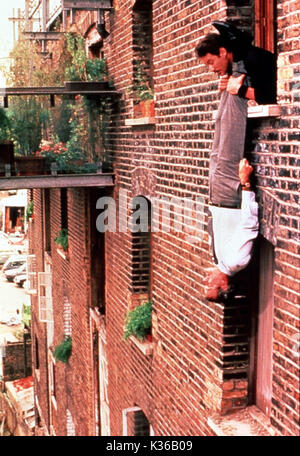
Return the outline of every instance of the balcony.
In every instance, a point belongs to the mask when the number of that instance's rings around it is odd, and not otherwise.
[[[95,187],[112,187],[114,184],[114,177],[113,173],[101,173],[97,174],[78,174],[60,175],[22,176],[0,177],[0,191],[4,190],[25,189],[48,188]]]
[[[64,12],[75,10],[81,10],[96,11],[101,10],[106,11],[110,11],[113,9],[111,0],[50,0],[49,7],[49,15],[47,23],[47,30],[60,14],[61,15]]]
[[[64,86],[58,87],[14,87],[0,88],[0,96],[4,97],[4,104],[6,108],[8,105],[8,96],[41,95],[49,95],[53,103],[53,97],[60,95],[77,95],[83,93],[87,96],[95,98],[104,98],[115,97],[119,95],[119,94],[116,90],[110,89],[107,83],[98,82],[86,82],[82,84],[82,87],[73,85],[74,87],[66,82]]]
[[[68,163],[66,169],[61,170],[55,162],[49,163],[49,156],[28,156],[21,157],[15,156],[12,143],[0,144],[0,190],[44,188],[77,187],[109,187],[114,185],[114,174],[110,172],[111,168],[103,167],[101,162],[87,159],[85,160],[81,159]],[[0,88],[0,96],[4,97],[6,108],[8,105],[9,97],[14,96],[34,95],[39,96],[50,96],[50,106],[55,107],[55,96],[69,96],[84,95],[87,99],[98,100],[109,99],[109,103],[113,104],[118,99],[119,93],[115,90],[111,89],[106,82],[97,83],[93,82],[84,84],[83,88],[79,82],[71,83],[66,82],[64,86],[60,87],[16,87]],[[60,152],[57,148],[55,154]]]

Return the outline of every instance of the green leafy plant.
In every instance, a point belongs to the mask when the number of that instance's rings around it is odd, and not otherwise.
[[[27,206],[25,216],[25,220],[28,222],[30,218],[32,218],[34,210],[34,202],[32,201],[30,201]]]
[[[65,228],[64,228],[60,230],[58,236],[54,239],[55,243],[62,247],[63,251],[67,251],[68,247],[68,230]]]
[[[132,310],[128,312],[126,317],[124,331],[124,340],[128,339],[132,335],[136,337],[140,340],[143,340],[147,335],[151,333],[152,321],[152,310],[153,302],[150,300],[136,307]]]
[[[72,353],[72,340],[70,336],[66,336],[62,342],[58,345],[55,348],[53,353],[55,358],[59,361],[63,362],[64,363],[68,363],[68,361]]]
[[[106,68],[106,63],[105,59],[91,59],[87,57],[84,37],[77,33],[71,32],[66,34],[67,49],[71,56],[71,64],[65,69],[65,78],[70,81],[103,81],[106,77],[107,73]]]
[[[151,100],[154,98],[154,92],[152,88],[150,87],[149,80],[146,75],[142,68],[142,66],[140,62],[137,63],[137,68],[134,74],[134,82],[132,86],[130,91],[133,95],[135,99],[135,103],[139,103],[140,101]]]
[[[4,109],[2,108],[0,108],[0,143],[2,143],[7,140],[10,139],[11,128],[10,121]]]
[[[12,138],[15,144],[15,149],[18,155],[25,155],[25,156],[33,154],[38,149],[42,136],[42,132],[45,127],[47,122],[49,119],[49,111],[43,107],[41,103],[33,97],[15,97],[8,111],[8,116],[10,120]]]
[[[22,321],[24,325],[25,326],[29,327],[31,323],[31,306],[24,303],[23,302],[22,309]]]

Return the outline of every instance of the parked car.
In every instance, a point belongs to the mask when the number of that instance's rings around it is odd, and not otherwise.
[[[6,270],[11,269],[15,269],[23,265],[26,261],[26,255],[16,254],[14,254],[10,256],[4,264],[2,268],[2,272],[5,273]]]
[[[21,273],[26,273],[26,260],[24,261],[14,261],[15,267],[9,268],[4,271],[5,276],[8,281],[12,282],[16,276],[17,275]]]
[[[0,265],[3,265],[12,255],[16,255],[17,253],[16,249],[11,247],[6,248],[2,249],[0,245]]]
[[[4,240],[8,240],[9,237],[8,234],[3,231],[0,231],[0,241]]]
[[[15,284],[19,287],[24,287],[25,283],[27,280],[27,276],[26,271],[21,272],[17,273],[13,280]]]

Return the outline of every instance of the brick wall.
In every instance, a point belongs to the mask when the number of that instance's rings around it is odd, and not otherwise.
[[[47,361],[48,357],[47,348],[46,327],[44,323],[41,323],[39,319],[37,294],[31,294],[31,324],[33,372],[34,384],[34,391],[35,397],[38,397],[38,406],[41,412],[40,417],[42,426],[49,427],[48,388],[48,368]],[[43,256],[43,218],[42,213],[43,209],[42,190],[33,190],[34,212],[34,218],[29,227],[29,254],[36,254],[36,267],[37,271],[44,271]],[[37,350],[38,354],[39,363],[37,367]]]
[[[249,315],[251,308],[247,300],[225,304],[208,302],[203,298],[205,270],[211,263],[206,226],[208,165],[214,125],[213,114],[218,105],[217,78],[198,62],[194,54],[194,48],[199,39],[211,30],[210,21],[229,17],[253,29],[253,1],[177,1],[153,2],[153,81],[155,92],[155,125],[128,127],[126,119],[132,118],[132,99],[127,89],[131,86],[134,67],[132,0],[118,2],[110,21],[110,35],[104,43],[109,70],[117,89],[122,95],[118,112],[113,114],[109,127],[110,154],[115,157],[114,168],[116,175],[114,194],[118,215],[128,207],[126,201],[139,194],[147,198],[173,197],[178,204],[188,198],[194,201],[201,196],[203,220],[197,232],[197,240],[192,242],[185,233],[176,231],[152,233],[152,279],[151,296],[154,301],[153,328],[154,354],[146,357],[132,341],[123,341],[123,329],[126,312],[141,298],[132,292],[133,238],[129,231],[105,234],[106,281],[105,286],[109,408],[111,435],[122,435],[122,409],[135,406],[140,407],[157,435],[211,435],[215,433],[207,426],[207,418],[214,412],[221,414],[247,406],[251,400],[249,381],[250,334]],[[299,62],[296,49],[296,2],[278,2],[278,101],[282,110],[279,118],[252,120],[248,152],[254,165],[260,208],[260,233],[275,246],[275,262],[272,394],[271,422],[282,435],[297,435],[298,393],[298,368],[293,347],[298,328],[297,311],[299,283],[299,251],[296,243],[298,194],[296,187],[298,159]],[[58,434],[66,434],[71,426],[76,435],[91,435],[94,431],[93,415],[94,399],[89,307],[91,303],[92,272],[90,266],[90,218],[92,209],[88,189],[68,189],[69,260],[60,259],[52,243],[53,301],[55,319],[54,344],[60,342],[64,334],[63,295],[67,294],[71,307],[73,353],[68,366],[57,363],[59,403],[54,419]],[[51,192],[51,232],[56,233],[60,224],[59,190],[54,188]],[[47,417],[46,391],[36,383],[40,401]],[[45,327],[33,316],[33,325],[40,338],[45,338]],[[84,13],[78,23],[85,33],[90,18]],[[41,240],[41,228],[34,221],[35,240]],[[40,192],[35,192],[36,209],[40,210]],[[171,207],[171,215],[175,217],[176,204]],[[37,265],[44,267],[40,256]]]
[[[270,218],[261,220],[261,233],[275,245],[274,319],[273,342],[273,358],[272,405],[271,420],[274,426],[284,435],[297,435],[299,428],[299,355],[296,344],[299,333],[299,213],[299,82],[300,75],[298,44],[299,2],[279,2],[277,10],[278,20],[277,26],[278,72],[278,102],[281,106],[281,116],[277,120],[261,122],[258,130],[257,141],[254,151],[255,167],[260,197],[263,203],[262,214],[270,207]]]
[[[57,244],[53,241],[61,228],[61,189],[50,189],[51,227],[51,259],[54,326],[53,339],[51,335],[51,327],[39,321],[38,310],[38,301],[36,297],[32,297],[33,315],[33,333],[39,342],[39,374],[36,378],[35,387],[43,420],[49,431],[51,422],[57,435],[66,435],[70,420],[69,416],[74,417],[74,424],[78,435],[91,435],[93,427],[92,411],[93,407],[90,350],[89,311],[87,303],[90,297],[89,293],[90,271],[87,259],[86,241],[88,228],[86,223],[88,202],[86,193],[84,189],[67,189],[68,207],[69,259],[64,259],[57,253]],[[51,352],[64,338],[67,332],[72,334],[72,355],[67,365],[59,361],[55,362],[55,389],[56,407],[53,406],[53,401],[49,401],[48,377],[50,369],[48,344]],[[37,258],[37,271],[45,271],[43,258],[45,258],[42,231],[42,214],[39,209],[42,203],[42,191],[35,191],[35,220],[31,227],[31,248],[35,251]],[[87,407],[82,407],[83,402]]]
[[[108,299],[108,320],[111,405],[111,431],[121,432],[121,406],[140,405],[158,434],[209,434],[205,420],[212,411],[223,413],[249,404],[248,372],[250,328],[248,324],[249,305],[232,307],[233,316],[229,309],[203,300],[203,277],[210,260],[205,225],[199,242],[191,246],[182,236],[175,233],[153,234],[153,283],[152,294],[155,303],[153,333],[156,348],[151,362],[139,354],[139,363],[135,346],[124,356],[121,340],[122,317],[126,308],[126,291],[129,287],[128,268],[132,259],[125,253],[130,243],[130,234],[107,235]],[[173,196],[180,198],[203,196],[206,205],[209,152],[213,135],[213,112],[218,106],[217,79],[195,60],[193,50],[196,43],[209,29],[211,21],[227,17],[253,30],[253,2],[181,2],[153,3],[153,56],[156,127],[124,127],[124,119],[131,116],[130,105],[126,92],[119,117],[115,119],[117,188],[132,189],[132,195]],[[272,199],[297,202],[296,182],[297,121],[295,117],[298,108],[285,105],[291,98],[291,86],[297,101],[296,85],[298,69],[295,45],[280,43],[280,37],[284,31],[280,17],[284,3],[291,16],[293,10],[287,1],[279,4],[278,40],[279,62],[278,102],[284,104],[281,118],[254,121],[252,136],[254,148],[251,153],[251,161],[255,166],[259,196],[268,199],[270,190],[277,189]],[[270,239],[272,222],[282,234],[282,240],[276,237],[274,342],[279,336],[281,344],[290,343],[296,332],[296,285],[282,273],[282,268],[288,268],[287,274],[293,276],[297,262],[295,206],[273,203],[274,211],[271,217],[267,215],[268,206],[262,210],[261,233]],[[279,387],[278,371],[281,358],[274,349],[273,399],[272,422],[283,434],[294,433],[297,408],[294,400],[297,388],[293,361],[285,358],[282,362],[289,366],[294,382],[288,387],[286,382],[281,383],[281,393]],[[127,2],[115,12],[113,29],[106,48],[108,59],[117,56],[127,43],[131,22]],[[230,333],[224,346],[223,337],[240,323],[244,325],[238,361],[243,366],[238,374],[226,377],[226,367],[236,366],[230,358]],[[129,47],[115,65],[110,65],[117,89],[123,91],[130,83],[131,52]],[[288,329],[290,340],[278,335],[279,318],[283,329],[287,317],[291,325]],[[283,398],[285,389],[289,389],[289,420],[284,414]],[[292,17],[287,23],[287,37],[293,36]],[[285,85],[285,99],[281,94],[282,77],[286,78]],[[144,396],[140,397],[138,385],[144,385]],[[281,56],[284,44],[291,53]],[[131,372],[132,361],[140,374]],[[135,384],[134,393],[125,386]],[[116,372],[124,372],[119,382]],[[286,190],[285,194],[277,192],[282,186]],[[288,251],[280,262],[285,247]],[[119,258],[117,271],[114,258]],[[279,423],[280,419],[286,422],[285,427]],[[118,367],[114,360],[118,352]],[[281,404],[276,398],[281,394]],[[153,401],[154,411],[148,401]],[[118,305],[120,312],[114,312]]]
[[[26,344],[25,346],[24,341],[8,343],[5,349],[5,358],[3,358],[3,371],[4,381],[9,381],[25,377],[31,375],[31,343],[30,339],[26,338]]]

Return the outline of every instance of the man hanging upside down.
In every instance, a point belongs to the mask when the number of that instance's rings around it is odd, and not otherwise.
[[[216,266],[208,279],[208,289],[206,295],[208,299],[216,300],[220,292],[229,291],[230,277],[246,267],[250,261],[253,243],[258,234],[258,224],[257,205],[254,194],[251,190],[250,177],[252,168],[244,158],[248,100],[264,104],[275,102],[275,62],[273,54],[260,48],[251,45],[251,38],[228,23],[218,22],[212,24],[218,29],[219,33],[210,33],[199,42],[196,48],[196,53],[201,62],[220,75],[219,89],[221,93],[220,102],[216,118],[214,139],[210,156],[209,181],[210,210],[209,231]]]

